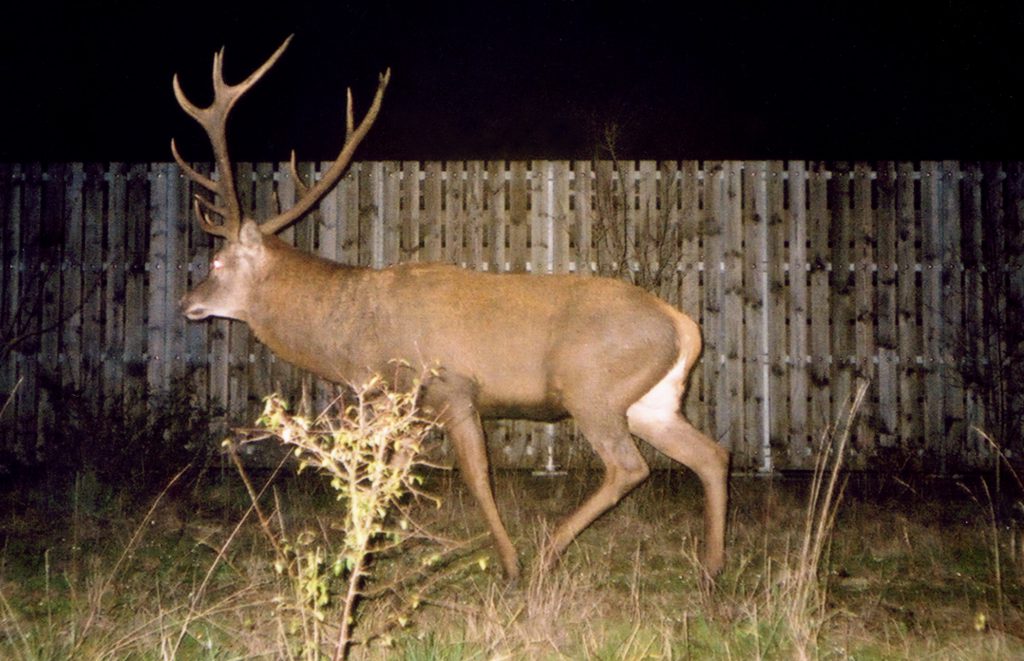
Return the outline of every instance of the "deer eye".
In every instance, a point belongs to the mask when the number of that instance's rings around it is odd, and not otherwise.
[[[212,261],[211,266],[212,270],[217,270],[221,269],[224,265],[224,263],[221,259],[217,258]]]

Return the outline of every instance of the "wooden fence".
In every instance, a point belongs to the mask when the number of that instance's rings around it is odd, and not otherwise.
[[[358,162],[314,214],[281,234],[303,249],[351,264],[383,267],[401,261],[446,261],[492,271],[574,272],[627,278],[660,294],[702,323],[706,348],[684,406],[692,421],[734,450],[734,466],[756,470],[809,467],[814,446],[851,395],[857,378],[871,379],[870,396],[854,428],[853,466],[943,471],[992,465],[994,450],[974,428],[1005,436],[1007,453],[1022,451],[1013,357],[1022,350],[1024,164],[1017,163],[901,162],[863,163],[638,161],[422,162]],[[54,423],[54,391],[71,392],[102,416],[122,416],[171,389],[185,387],[197,405],[222,407],[227,425],[251,421],[264,395],[276,389],[297,398],[303,384],[321,400],[329,390],[276,359],[238,322],[187,323],[176,308],[180,296],[206,273],[213,241],[199,230],[191,213],[191,187],[174,164],[0,164],[0,248],[2,270],[0,393],[14,393],[2,417],[3,448],[22,457],[45,454],[48,430]],[[513,423],[492,426],[492,457],[498,465],[580,464],[590,457],[570,427]],[[290,204],[296,193],[284,163],[240,164],[241,194],[258,219]],[[326,164],[303,163],[299,171],[314,179]]]

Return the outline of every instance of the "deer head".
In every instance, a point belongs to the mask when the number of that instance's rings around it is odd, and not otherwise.
[[[172,138],[171,153],[188,178],[214,195],[212,200],[197,193],[194,197],[194,209],[201,228],[207,233],[224,238],[227,243],[214,257],[208,278],[185,296],[181,303],[184,313],[191,319],[219,316],[245,320],[245,297],[264,260],[264,240],[305,215],[334,187],[344,174],[357,147],[369,131],[379,112],[385,90],[390,78],[390,69],[381,74],[373,101],[359,124],[355,124],[351,89],[347,91],[346,134],[343,146],[334,162],[313,185],[307,186],[298,175],[294,149],[291,154],[290,170],[300,197],[293,206],[268,219],[258,221],[247,216],[241,206],[226,139],[227,119],[236,102],[276,63],[292,40],[290,35],[265,62],[240,83],[230,86],[223,78],[224,48],[214,55],[212,76],[214,99],[208,107],[201,108],[192,103],[183,93],[177,74],[173,79],[174,94],[180,106],[204,128],[212,145],[218,177],[214,179],[199,173],[182,158]]]

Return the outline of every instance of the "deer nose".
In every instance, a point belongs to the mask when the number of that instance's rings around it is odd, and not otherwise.
[[[187,293],[179,302],[179,308],[184,316],[191,320],[199,320],[205,318],[208,314],[202,304],[191,300],[191,296]]]

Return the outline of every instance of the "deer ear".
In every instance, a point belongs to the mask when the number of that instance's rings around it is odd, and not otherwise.
[[[257,224],[250,220],[246,220],[242,225],[239,232],[239,244],[245,247],[254,247],[262,245],[263,235]]]

